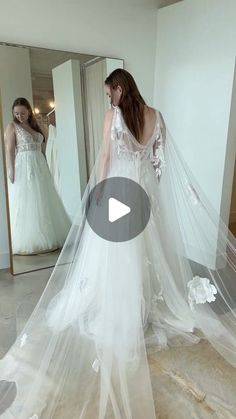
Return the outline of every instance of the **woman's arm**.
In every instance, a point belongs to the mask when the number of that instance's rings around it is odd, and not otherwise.
[[[14,184],[15,170],[15,153],[16,143],[15,128],[13,123],[9,123],[5,131],[4,137],[5,141],[7,154],[8,170],[8,176],[12,184],[13,182]]]
[[[110,145],[111,127],[113,114],[113,110],[108,110],[106,113],[104,120],[103,131],[103,140],[102,145],[101,158],[99,172],[99,181],[102,181],[106,176],[108,171],[110,156]]]
[[[46,129],[46,127],[41,125],[40,123],[40,128],[44,136],[44,140],[42,144],[42,148],[41,150],[45,157],[46,159],[46,151],[48,136],[48,129]]]
[[[106,179],[108,171],[110,158],[110,147],[111,127],[113,115],[113,110],[108,110],[110,111],[107,111],[104,119],[103,132],[103,140],[101,148],[101,153],[99,165],[98,182],[101,184],[97,187],[96,194],[96,202],[98,206],[99,204],[103,194],[104,184],[103,180]]]

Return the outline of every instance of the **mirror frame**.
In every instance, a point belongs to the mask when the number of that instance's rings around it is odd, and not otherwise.
[[[1,92],[1,88],[0,91],[0,125],[1,147],[2,153],[3,169],[4,185],[5,205],[6,211],[7,225],[8,239],[9,247],[10,269],[11,274],[14,275],[13,264],[12,240],[11,237],[10,216],[9,196],[8,192],[7,175],[7,174],[6,151],[4,137],[3,121],[2,112],[2,105]]]

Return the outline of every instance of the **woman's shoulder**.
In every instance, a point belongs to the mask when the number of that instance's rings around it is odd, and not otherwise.
[[[161,111],[158,109],[152,107],[148,107],[151,113],[155,114],[158,121],[162,127],[165,127],[165,122]]]
[[[114,110],[113,108],[109,109],[108,109],[105,114],[105,118],[108,119],[110,118],[111,120]]]
[[[162,115],[161,111],[159,109],[149,106],[145,105],[145,109],[147,113],[154,115],[155,114],[161,118],[163,118]]]
[[[10,121],[7,126],[7,128],[15,129],[15,124],[16,126],[15,122],[11,121]]]
[[[5,132],[6,133],[15,133],[15,124],[12,120],[11,123],[10,121],[6,127]]]

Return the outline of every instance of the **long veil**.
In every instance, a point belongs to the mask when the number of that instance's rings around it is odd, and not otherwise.
[[[109,132],[105,136],[83,197],[81,207],[78,212],[59,258],[46,287],[33,312],[14,343],[0,363],[0,413],[4,419],[88,418],[151,419],[156,417],[147,357],[148,351],[156,351],[171,346],[197,343],[201,338],[208,339],[211,343],[228,362],[236,367],[236,323],[235,302],[236,261],[235,248],[236,240],[207,199],[182,157],[173,139],[165,128],[161,114],[157,111],[157,122],[152,136],[146,145],[139,145],[125,125],[120,109],[115,107]],[[151,215],[148,225],[140,235],[131,240],[120,243],[110,242],[96,235],[89,226],[86,217],[88,199],[96,217],[96,206],[102,203],[103,190],[92,199],[90,194],[101,180],[123,173],[130,176],[148,192],[151,203]],[[134,163],[135,171],[128,172]]]

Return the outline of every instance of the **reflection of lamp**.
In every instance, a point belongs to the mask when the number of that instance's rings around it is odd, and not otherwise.
[[[49,106],[53,109],[55,106],[54,102],[52,101],[50,101],[49,104]]]
[[[41,111],[37,108],[34,109],[35,114],[39,114],[40,112]]]

